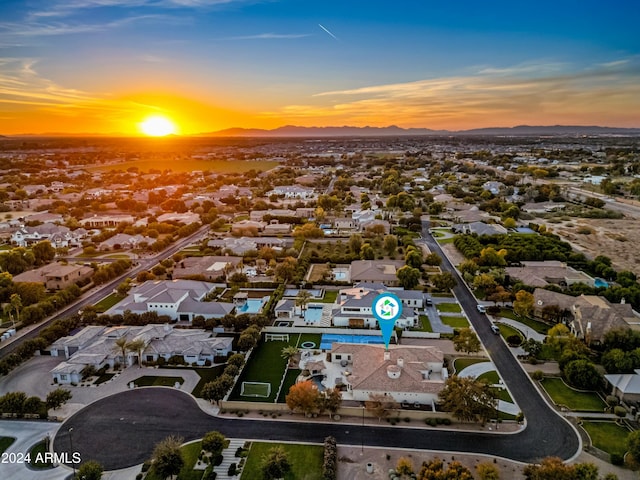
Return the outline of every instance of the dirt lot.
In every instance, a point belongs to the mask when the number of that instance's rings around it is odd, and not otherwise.
[[[556,224],[550,223],[546,226],[573,245],[575,249],[592,258],[598,255],[605,255],[612,259],[614,268],[618,270],[629,270],[640,276],[640,261],[637,253],[640,242],[640,219],[625,218],[620,220],[606,219],[573,219]],[[590,230],[590,234],[577,232],[586,232]]]

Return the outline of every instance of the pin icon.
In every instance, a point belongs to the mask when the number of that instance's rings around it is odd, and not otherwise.
[[[399,318],[402,312],[402,303],[397,295],[390,293],[382,293],[375,298],[372,304],[372,309],[374,316],[378,322],[387,351],[388,349],[390,340],[395,325],[395,321]]]

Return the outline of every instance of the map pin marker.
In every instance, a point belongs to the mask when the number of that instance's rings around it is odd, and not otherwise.
[[[390,340],[395,326],[395,322],[400,316],[402,312],[402,303],[397,295],[390,293],[382,293],[373,300],[372,307],[372,311],[378,322],[387,351],[388,349]]]

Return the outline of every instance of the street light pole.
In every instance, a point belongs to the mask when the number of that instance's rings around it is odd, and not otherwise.
[[[73,461],[73,450],[72,435],[73,427],[68,428],[70,443],[70,453],[72,457],[72,459]],[[72,461],[73,475],[74,480],[76,477],[76,472],[75,465]]]

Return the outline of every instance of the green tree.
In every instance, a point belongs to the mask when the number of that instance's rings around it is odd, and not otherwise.
[[[453,339],[454,347],[456,351],[461,351],[465,353],[475,353],[481,350],[481,345],[480,341],[474,331],[470,328],[462,328],[459,332]]]
[[[10,303],[14,310],[16,314],[16,321],[20,322],[20,314],[23,304],[22,305],[22,300],[19,294],[15,293],[10,296]]]
[[[400,475],[409,477],[408,476],[414,473],[413,464],[410,458],[406,457],[400,457],[397,462],[395,471]]]
[[[423,258],[421,252],[415,247],[411,246],[407,248],[405,256],[405,265],[418,269],[420,268],[423,262]]]
[[[441,265],[442,261],[442,258],[436,253],[429,253],[424,259],[424,263],[430,266],[437,266]]]
[[[54,248],[49,241],[41,241],[32,246],[31,249],[34,256],[34,261],[36,266],[44,265],[50,263],[55,257],[56,252]]]
[[[453,375],[446,380],[444,389],[439,394],[443,409],[453,414],[458,420],[469,422],[479,420],[484,424],[489,419],[496,414],[497,402],[495,389],[485,382],[476,379],[472,377],[461,377],[457,375]]]
[[[75,478],[85,480],[99,480],[102,478],[103,470],[104,470],[102,465],[96,461],[90,460],[81,464],[78,470]]]
[[[290,362],[293,357],[298,353],[298,348],[293,345],[288,345],[281,350],[281,357]]]
[[[480,480],[500,480],[500,472],[498,468],[495,464],[487,462],[483,462],[476,465],[476,470],[478,474]]]
[[[292,257],[286,257],[283,261],[278,264],[275,269],[275,275],[281,282],[285,283],[289,282],[295,278],[297,265],[297,260]]]
[[[308,304],[312,297],[312,295],[309,291],[305,290],[300,290],[297,295],[295,301],[295,305],[300,307],[302,313],[306,310],[307,303]]]
[[[532,311],[533,313],[534,298],[532,294],[524,290],[519,290],[515,295],[515,300],[513,303],[513,310],[517,315],[526,317],[531,315]]]
[[[443,273],[432,275],[430,279],[436,289],[440,291],[448,291],[454,288],[457,283],[455,277],[449,272],[443,272]]]
[[[184,465],[184,459],[181,450],[182,438],[178,437],[170,436],[156,444],[152,455],[153,470],[163,479],[178,474]]]
[[[396,251],[398,246],[398,241],[396,235],[385,235],[383,242],[383,248],[387,255],[391,257],[395,256]]]
[[[350,252],[355,254],[359,254],[362,247],[363,243],[362,237],[358,234],[352,234],[349,239],[348,244]]]
[[[363,260],[373,260],[375,257],[375,252],[373,248],[369,243],[364,243],[366,244],[363,244],[360,250],[360,258]]]
[[[406,289],[411,289],[418,285],[420,280],[421,273],[419,269],[405,265],[397,270],[396,275],[401,286]]]
[[[569,362],[566,366],[563,373],[569,384],[579,389],[588,390],[596,390],[600,388],[602,384],[602,378],[600,374],[593,363],[584,359],[579,359]]]
[[[54,390],[48,393],[45,402],[47,409],[58,409],[72,398],[71,392],[59,387]]]
[[[636,462],[640,462],[640,430],[634,430],[627,435],[626,443],[627,449],[630,454]]]
[[[342,394],[338,388],[330,388],[324,390],[321,394],[320,402],[321,406],[320,411],[328,411],[330,418],[337,412],[340,407],[342,403]]]
[[[273,480],[282,478],[292,469],[287,455],[283,447],[277,446],[268,450],[261,460],[261,469],[264,480]]]
[[[128,348],[129,341],[125,334],[123,336],[118,338],[114,341],[114,345],[113,350],[116,352],[121,354],[122,362],[123,366],[126,366],[126,355]]]
[[[204,435],[201,445],[203,450],[211,453],[214,457],[220,454],[224,449],[226,445],[226,437],[221,433],[217,431],[210,431]]]

